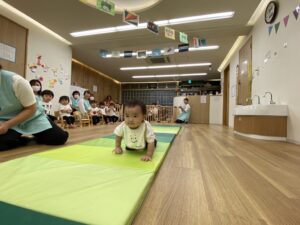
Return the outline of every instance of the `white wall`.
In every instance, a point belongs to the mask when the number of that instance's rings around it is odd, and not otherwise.
[[[252,86],[252,95],[256,95],[263,96],[266,91],[272,92],[277,105],[278,104],[287,104],[289,108],[288,127],[288,140],[291,142],[300,143],[300,91],[300,76],[299,72],[300,56],[300,14],[297,21],[292,13],[295,8],[299,4],[299,0],[279,0],[280,7],[278,16],[274,24],[280,21],[281,23],[277,34],[276,35],[274,27],[272,33],[269,37],[268,30],[268,25],[265,24],[263,14],[253,28],[252,33],[253,59],[253,72],[257,69],[259,70],[259,74],[253,73],[254,76]],[[230,65],[230,87],[236,84],[236,78],[235,69],[238,62],[238,50],[231,60]],[[230,93],[230,115],[229,122],[230,126],[233,126],[233,118],[232,113],[235,106],[235,97],[232,97],[232,93]],[[286,15],[290,15],[288,26],[284,27],[283,19]],[[266,62],[264,62],[265,57],[270,52],[271,58]],[[285,43],[287,43],[287,48],[283,47]],[[261,99],[266,103],[268,100]]]
[[[42,79],[43,90],[48,89],[53,91],[55,95],[55,99],[53,101],[54,105],[58,102],[58,98],[62,95],[69,95],[70,91],[71,75],[72,50],[68,45],[52,36],[43,30],[21,18],[21,17],[14,14],[5,8],[0,5],[0,13],[4,16],[12,20],[28,29],[27,57],[27,61],[26,74],[25,76],[27,80],[36,79]],[[38,66],[34,73],[29,67],[32,65],[37,64],[37,58],[40,54],[42,57],[41,63],[50,68],[44,70],[42,66]]]

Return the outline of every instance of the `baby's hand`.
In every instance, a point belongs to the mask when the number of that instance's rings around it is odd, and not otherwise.
[[[116,154],[122,154],[123,152],[122,148],[121,147],[117,147],[112,151]]]
[[[141,157],[141,160],[144,161],[151,161],[152,159],[150,156],[146,155],[145,155]]]

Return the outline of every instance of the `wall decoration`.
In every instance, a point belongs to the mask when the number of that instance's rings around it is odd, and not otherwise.
[[[187,44],[188,42],[188,35],[187,34],[183,32],[179,32],[179,38],[180,42]]]
[[[273,26],[269,26],[268,29],[269,37],[272,31],[273,27]]]
[[[152,55],[150,56],[155,57],[160,57],[162,55],[161,50],[161,49],[156,48],[158,49],[153,49],[152,51]]]
[[[289,15],[288,15],[286,16],[285,16],[283,20],[284,20],[284,24],[286,28],[289,20]]]
[[[0,43],[0,59],[2,59],[15,63],[16,59],[16,48],[13,47],[5,44],[4,43]]]
[[[181,52],[185,52],[189,51],[189,44],[181,44],[179,45],[178,46],[178,51]]]
[[[176,39],[175,36],[175,30],[171,28],[167,27],[165,27],[165,37],[171,39],[175,40]]]
[[[296,20],[298,19],[298,17],[300,10],[300,6],[299,4],[293,12],[293,14]]]
[[[124,58],[131,58],[133,55],[133,51],[124,51]]]
[[[280,27],[281,20],[278,22],[274,24],[276,25],[274,25],[268,26],[268,30],[269,36],[270,36],[273,29],[273,26],[275,27],[275,33],[277,34]],[[299,15],[300,9],[300,4],[298,5],[297,5],[295,9],[292,12],[292,13],[297,21]],[[286,28],[288,25],[290,16],[289,14],[285,16],[284,16],[282,20]],[[270,2],[270,5],[272,2],[274,1]]]
[[[194,37],[193,40],[193,44],[195,48],[198,48],[199,46],[199,38]]]
[[[99,51],[99,55],[103,58],[106,58],[109,53],[107,50],[102,49]]]
[[[127,11],[129,10],[124,10],[123,13],[123,22],[128,23],[128,24],[138,26],[139,22],[139,16],[136,14],[132,12]]]
[[[278,31],[280,26],[280,22],[279,22],[275,24],[275,27],[276,35]]]
[[[97,85],[93,85],[92,91],[95,92],[99,91],[98,90],[98,86]]]
[[[103,12],[107,13],[113,16],[115,15],[115,5],[112,1],[106,0],[97,0],[97,6],[96,4],[97,9],[98,9]]]
[[[173,47],[170,47],[162,49],[164,50],[164,55],[171,55],[175,53],[175,48]]]
[[[206,46],[207,44],[206,39],[201,39],[200,42],[200,46]]]
[[[147,51],[145,50],[139,50],[141,51],[137,51],[137,59],[143,59],[147,58]]]
[[[30,70],[32,73],[36,73],[37,68],[36,64],[31,64],[33,65],[28,64],[28,66]]]
[[[49,88],[54,88],[57,82],[57,80],[56,79],[52,79],[50,80],[49,81]]]
[[[147,29],[152,32],[156,34],[160,33],[159,32],[159,26],[157,25],[152,21],[148,21],[147,25]]]
[[[63,85],[65,80],[66,81],[70,79],[70,75],[66,73],[65,73],[64,69],[62,65],[60,65],[56,67],[47,66],[43,61],[43,57],[41,54],[37,54],[37,56],[34,63],[32,63],[28,64],[28,67],[33,78],[31,79],[36,79],[40,80],[42,83],[44,82],[48,83],[49,88],[53,88],[58,84]]]
[[[112,54],[112,58],[120,58],[120,51],[112,51],[111,56]]]

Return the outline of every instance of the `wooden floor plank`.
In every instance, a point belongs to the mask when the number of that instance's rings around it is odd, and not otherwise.
[[[253,140],[235,135],[231,129],[222,126],[202,125],[184,125],[174,142],[141,208],[133,223],[135,225],[179,225],[183,224],[200,225],[294,225],[300,224],[300,146],[282,142],[273,142]],[[70,138],[67,145],[73,144],[111,134],[115,126],[111,125],[105,126],[101,126],[70,130]],[[9,160],[58,147],[30,145],[12,151],[0,152],[0,162]]]

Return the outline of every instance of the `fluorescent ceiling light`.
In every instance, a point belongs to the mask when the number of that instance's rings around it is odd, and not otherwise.
[[[234,16],[235,12],[231,11],[227,12],[225,12],[210,14],[201,15],[188,17],[178,18],[167,20],[157,21],[153,22],[160,26],[167,26],[171,25],[184,24],[198,22],[213,20],[231,18]],[[147,27],[147,23],[141,23],[137,26],[131,25],[127,25],[112,27],[96,29],[83,31],[75,32],[70,33],[71,36],[76,37],[88,36],[93,35],[97,35],[111,33],[126,31],[142,29],[146,29]]]
[[[199,76],[204,76],[208,74],[206,73],[193,73],[189,74],[176,74],[160,75],[136,75],[131,77],[135,79],[152,78],[158,78],[175,77],[182,77]]]
[[[179,68],[186,67],[196,67],[209,66],[212,64],[210,63],[196,63],[192,64],[176,64],[170,65],[154,66],[150,66],[134,67],[123,67],[119,69],[124,71],[127,70],[138,70],[153,69],[157,69],[172,68],[176,68],[181,67]]]
[[[68,45],[71,45],[72,43],[68,41],[59,35],[43,25],[38,22],[20,11],[8,4],[2,0],[0,0],[0,6],[1,6],[8,10],[14,14],[20,17],[24,20],[36,26],[54,37]]]

